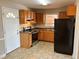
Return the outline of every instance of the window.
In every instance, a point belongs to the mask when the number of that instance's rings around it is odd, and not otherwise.
[[[46,15],[46,20],[45,25],[48,26],[54,26],[54,19],[57,19],[58,17],[58,15],[56,14],[47,15],[49,14]]]

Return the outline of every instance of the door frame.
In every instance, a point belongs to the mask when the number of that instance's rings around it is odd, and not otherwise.
[[[3,20],[4,41],[5,41],[5,54],[8,54],[9,51],[7,52],[7,47],[6,47],[6,36],[5,36],[5,33],[6,33],[5,26],[4,24],[6,24],[4,23],[4,20]],[[2,10],[4,9],[7,8],[8,9],[18,10],[18,9],[8,8],[8,7],[2,7]],[[17,31],[18,35],[19,35],[19,29],[18,29],[18,32]],[[4,12],[2,11],[2,15],[4,15]],[[17,48],[21,46],[19,44]],[[18,22],[19,22],[19,17],[17,17],[18,18]],[[20,40],[20,36],[19,36],[19,40]],[[2,19],[3,19],[3,16],[2,16]],[[19,12],[19,11],[18,11]],[[18,14],[19,15],[19,14]],[[19,24],[19,23],[18,23]],[[19,26],[19,25],[18,26]],[[13,50],[14,50],[14,49]],[[11,52],[11,51],[10,52]]]
[[[74,43],[74,48],[73,52],[72,59],[78,59],[79,57],[79,0],[76,0],[75,3],[77,8],[75,9],[77,9],[76,12],[76,19],[75,26],[75,30]]]

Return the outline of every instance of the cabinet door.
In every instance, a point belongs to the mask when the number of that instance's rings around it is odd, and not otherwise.
[[[54,32],[52,31],[48,31],[47,35],[48,33],[48,41],[53,42],[54,42]]]
[[[49,41],[49,36],[50,38],[49,34],[50,35],[48,30],[46,29],[44,29],[44,41]]]
[[[24,15],[23,12],[24,14],[23,10],[19,10],[19,17],[20,21],[19,19],[20,24],[26,23],[24,22],[26,21],[22,19],[24,19]]]
[[[22,48],[27,48],[28,46],[28,34],[24,33],[20,33],[20,43]]]
[[[44,32],[43,36],[44,34],[44,41],[54,42],[54,32],[50,30],[45,29]]]
[[[20,43],[22,48],[27,48],[31,47],[32,43],[32,34],[31,33],[27,33],[21,32],[20,35]]]
[[[59,19],[61,19],[68,18],[67,14],[64,10],[63,12],[59,12],[59,17],[58,15]]]
[[[19,10],[19,20],[20,18],[19,22],[20,20],[20,24],[25,24],[27,19],[27,17],[28,15],[26,10]]]
[[[49,41],[48,31],[44,29],[44,34],[43,32],[44,37],[44,41]]]
[[[28,40],[29,39],[28,43],[28,47],[31,47],[32,45],[32,33],[29,33],[29,34],[28,38],[29,36]]]
[[[36,17],[35,12],[31,11],[30,12],[30,16],[32,20],[32,21],[36,21]]]
[[[67,9],[67,16],[75,16],[76,14],[76,7],[73,3],[72,5],[69,5]]]
[[[31,18],[31,13],[28,9],[27,14],[27,18]]]
[[[44,33],[42,29],[41,28],[38,34],[38,40],[44,40],[44,36],[43,35]]]
[[[36,20],[37,24],[43,24],[43,13],[36,13]]]
[[[32,17],[33,17],[33,21],[37,22],[36,21],[36,13],[34,11]]]
[[[34,12],[30,11],[31,14],[30,15],[33,20],[33,18]]]

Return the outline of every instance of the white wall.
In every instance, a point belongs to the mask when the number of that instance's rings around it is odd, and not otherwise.
[[[62,11],[66,11],[67,7],[63,7],[55,9],[45,10],[46,14],[57,14]]]
[[[31,9],[34,11],[42,13],[51,14],[57,14],[61,11],[65,11],[67,7],[66,6],[64,7],[53,9]]]
[[[2,17],[1,13],[2,15],[1,11],[2,11],[0,7],[0,58],[3,57],[4,53],[5,55],[5,42],[3,38],[4,36],[3,27],[3,23],[1,17],[2,19]]]
[[[1,37],[2,39],[4,35],[3,34],[3,23],[1,17],[2,19],[2,12],[1,11],[2,11],[0,7],[0,39]]]
[[[0,10],[0,59],[1,59],[1,57],[5,56],[5,41],[3,37],[4,37],[3,27],[2,22],[3,24],[2,20],[2,16],[1,18],[2,15],[1,10],[2,5],[3,7],[7,7],[17,9],[24,9],[28,10],[28,8],[23,5],[11,2],[8,2],[5,0],[4,1],[0,0],[0,7],[1,5]]]
[[[75,33],[74,44],[74,48],[73,59],[79,59],[79,0],[76,0],[77,9],[76,16],[76,22],[75,29]]]
[[[16,3],[8,1],[9,0],[0,0],[0,6],[3,6],[11,8],[20,9],[25,9],[27,10],[30,9],[25,6],[21,4]]]

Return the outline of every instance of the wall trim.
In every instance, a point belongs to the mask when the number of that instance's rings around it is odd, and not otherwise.
[[[0,59],[4,58],[6,55],[6,53],[5,53],[1,55],[0,54]],[[0,38],[0,42],[2,40],[4,40],[4,38]]]
[[[6,55],[7,54],[2,54],[4,55],[0,55],[0,59],[4,58]]]

